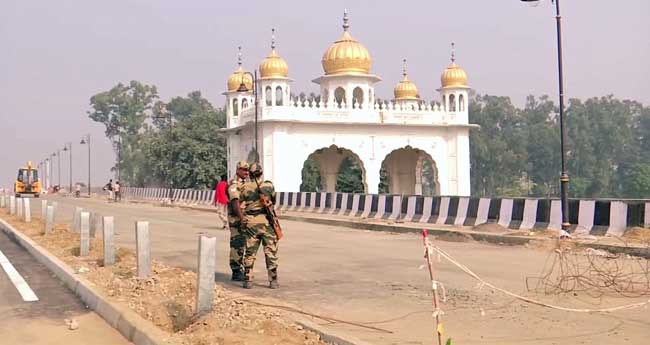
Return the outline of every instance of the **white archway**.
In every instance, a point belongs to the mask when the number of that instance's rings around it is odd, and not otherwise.
[[[381,165],[379,191],[385,193],[411,195],[440,195],[440,188],[438,170],[435,162],[429,154],[422,150],[408,146],[394,150],[385,157]]]
[[[307,157],[303,165],[302,176],[303,180],[301,186],[301,191],[317,191],[334,192],[336,191],[366,193],[368,189],[366,181],[366,171],[363,162],[357,154],[347,148],[331,145],[331,146],[316,150]],[[319,176],[314,179],[319,181],[319,188],[312,188],[315,186],[306,186],[307,183],[315,185],[314,181],[304,181],[306,169],[311,169],[314,174],[314,168],[318,170]],[[349,171],[349,176],[353,177],[353,181],[343,181],[341,177],[343,170]],[[359,175],[358,180],[354,179],[355,174]],[[305,190],[307,189],[316,189],[314,190]]]

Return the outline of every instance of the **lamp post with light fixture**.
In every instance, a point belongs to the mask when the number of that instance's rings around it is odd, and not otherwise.
[[[551,0],[551,2],[555,4],[556,16],[557,55],[558,65],[559,106],[560,133],[561,159],[560,193],[561,199],[562,227],[563,231],[568,231],[570,226],[569,218],[568,197],[568,190],[569,176],[566,167],[566,149],[565,145],[566,139],[566,135],[564,123],[564,105],[563,72],[562,47],[561,20],[559,0]],[[534,3],[541,0],[519,0],[523,2]]]
[[[87,134],[81,139],[80,144],[83,144],[81,145],[87,144],[88,146],[88,195],[90,198],[91,194],[91,145],[90,134]]]

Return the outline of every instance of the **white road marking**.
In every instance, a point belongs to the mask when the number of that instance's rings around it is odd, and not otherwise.
[[[39,300],[33,291],[27,283],[14,267],[5,255],[0,250],[0,264],[6,273],[9,278],[16,288],[22,297],[24,301],[29,302],[33,302]]]

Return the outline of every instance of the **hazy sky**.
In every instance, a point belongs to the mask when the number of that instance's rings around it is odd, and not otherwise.
[[[222,106],[226,79],[236,66],[236,46],[244,46],[244,66],[251,71],[269,51],[271,27],[277,28],[278,53],[288,61],[294,92],[319,90],[311,80],[323,74],[320,60],[327,47],[341,35],[342,10],[348,7],[352,34],[368,48],[373,59],[372,71],[384,79],[377,87],[378,98],[392,98],[392,89],[401,76],[401,59],[407,57],[410,76],[426,99],[438,99],[439,76],[449,61],[450,42],[456,42],[458,63],[468,72],[470,84],[477,92],[508,96],[520,106],[528,94],[549,94],[556,100],[557,86],[554,10],[549,0],[533,8],[517,0],[323,1],[292,0],[260,1],[177,0],[45,1],[0,0],[0,186],[11,186],[17,167],[31,159],[35,164],[68,142],[73,142],[73,177],[81,182],[87,179],[87,147],[78,144],[85,133],[92,135],[93,160],[92,165],[93,186],[106,182],[114,156],[102,126],[88,119],[89,97],[122,82],[134,80],[156,85],[162,100],[200,90],[215,106]],[[650,0],[562,0],[567,97],[585,98],[610,94],[650,104]],[[62,158],[62,185],[68,185],[68,154]]]

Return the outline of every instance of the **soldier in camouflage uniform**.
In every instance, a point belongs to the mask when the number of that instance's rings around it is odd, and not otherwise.
[[[237,163],[236,176],[230,181],[227,189],[228,201],[228,219],[230,230],[230,258],[229,262],[232,272],[232,280],[237,281],[244,281],[245,277],[243,269],[243,258],[245,251],[246,238],[241,231],[242,219],[244,219],[243,208],[245,203],[241,197],[241,193],[244,186],[248,179],[249,170],[249,164],[243,160]]]
[[[259,194],[262,193],[268,196],[271,201],[275,204],[275,191],[272,182],[262,180],[262,167],[257,163],[253,163],[250,167],[251,180],[245,184],[242,190],[241,197],[245,204],[244,208],[245,218],[245,227],[242,227],[246,240],[245,255],[244,259],[245,281],[243,287],[248,289],[252,288],[253,274],[253,269],[258,249],[261,243],[262,245],[266,260],[266,265],[270,288],[275,289],[279,287],[277,279],[277,274],[278,260],[277,256],[278,246],[278,239],[272,227],[267,218],[265,209],[261,202]]]

